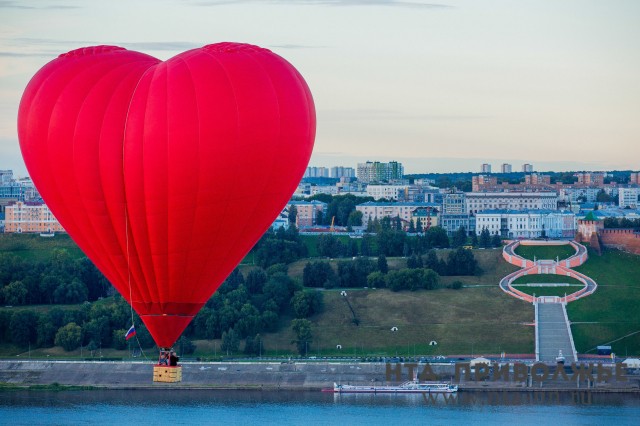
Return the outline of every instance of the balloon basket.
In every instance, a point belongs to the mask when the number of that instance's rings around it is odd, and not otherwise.
[[[182,366],[174,366],[154,365],[153,378],[153,382],[176,383],[182,381]]]

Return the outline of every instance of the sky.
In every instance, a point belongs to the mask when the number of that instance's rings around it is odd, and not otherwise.
[[[317,136],[310,166],[356,166],[357,162],[397,160],[404,164],[406,173],[480,171],[481,163],[490,163],[496,172],[502,163],[510,163],[517,172],[525,162],[533,164],[536,171],[602,170],[640,170],[640,1],[632,0],[431,0],[109,0],[0,0],[0,169],[13,169],[17,176],[27,175],[18,144],[16,127],[18,104],[28,80],[44,65],[58,55],[80,47],[103,44],[117,45],[165,60],[185,50],[223,41],[245,42],[265,47],[289,60],[305,78],[313,94],[317,112]]]

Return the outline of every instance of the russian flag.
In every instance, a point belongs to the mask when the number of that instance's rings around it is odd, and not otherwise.
[[[125,336],[125,340],[129,340],[132,337],[136,335],[135,327],[133,324],[127,332],[126,332]]]

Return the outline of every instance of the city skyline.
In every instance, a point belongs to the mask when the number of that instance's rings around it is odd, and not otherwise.
[[[11,169],[20,177],[26,174],[17,142],[16,119],[19,100],[28,81],[39,68],[65,51],[89,45],[112,44],[167,59],[182,51],[221,41],[247,42],[266,47],[290,61],[308,81],[316,103],[318,128],[315,148],[309,166],[354,166],[364,161],[401,161],[407,174],[469,171],[476,172],[482,163],[490,163],[497,171],[502,163],[512,164],[515,171],[524,163],[532,163],[536,171],[637,170],[640,103],[640,28],[635,24],[640,14],[640,3],[631,1],[601,2],[567,1],[505,2],[377,0],[269,0],[94,2],[29,0],[0,2],[2,29],[0,33],[0,156],[2,168]]]

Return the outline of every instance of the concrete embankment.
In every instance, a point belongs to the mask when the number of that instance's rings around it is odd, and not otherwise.
[[[35,361],[0,360],[0,382],[20,387],[57,384],[65,386],[86,386],[119,389],[251,389],[274,390],[318,390],[333,386],[333,382],[365,385],[397,383],[409,379],[410,369],[422,374],[425,368],[423,364],[348,363],[326,362],[251,362],[221,363],[189,362],[182,364],[182,383],[153,383],[153,367],[152,363],[132,362]],[[640,375],[627,375],[623,382],[590,383],[586,380],[575,380],[570,373],[566,379],[562,379],[524,382],[487,379],[478,382],[471,380],[456,380],[456,366],[451,364],[429,364],[428,368],[441,380],[459,384],[461,390],[504,391],[532,391],[590,389],[605,392],[639,392]]]

